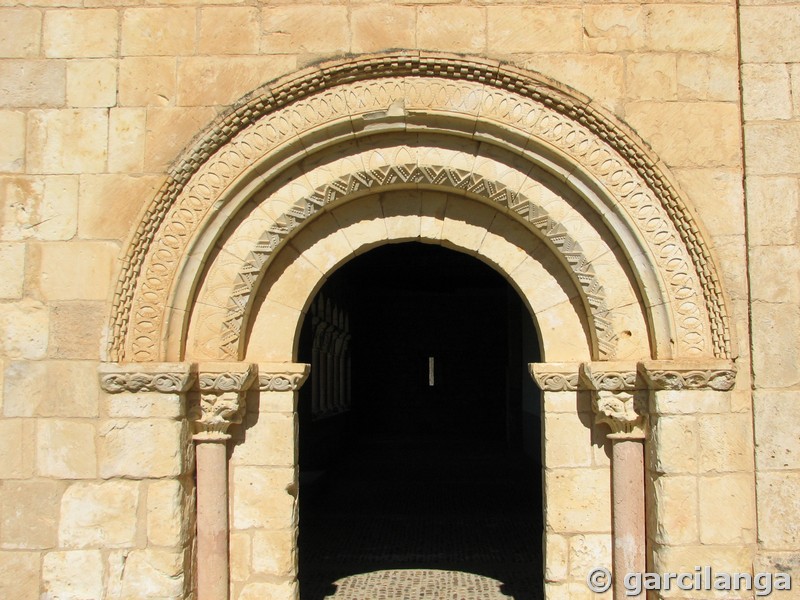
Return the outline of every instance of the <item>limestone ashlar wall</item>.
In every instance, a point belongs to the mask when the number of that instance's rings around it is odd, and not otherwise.
[[[743,105],[745,139],[749,274],[752,293],[752,338],[758,513],[759,568],[763,571],[777,571],[779,565],[797,571],[800,565],[800,385],[800,165],[800,47],[796,42],[800,29],[800,3],[789,2],[774,6],[749,0],[741,8]]]
[[[746,422],[723,452],[749,451],[748,315],[742,202],[736,8],[733,0],[672,3],[482,0],[406,0],[402,2],[222,2],[215,6],[189,0],[0,0],[0,380],[2,415],[0,427],[0,597],[26,600],[42,594],[106,597],[178,597],[182,568],[177,558],[186,539],[179,513],[189,491],[191,455],[180,401],[153,404],[147,396],[108,396],[98,390],[97,375],[119,254],[140,210],[153,196],[181,151],[224,107],[262,83],[324,58],[393,48],[438,50],[488,56],[547,74],[583,92],[633,126],[663,159],[706,225],[725,276],[740,347],[739,391],[722,411]],[[749,113],[751,277],[769,273],[776,260],[791,272],[797,233],[796,129],[784,122],[798,112],[789,95],[799,17],[791,6],[747,6],[742,8],[746,65],[742,73],[754,93],[770,83],[759,109],[779,112]],[[774,281],[762,275],[753,312],[764,323],[773,323],[778,336],[765,327],[756,332],[756,368],[761,370],[760,388],[797,389],[798,324],[797,291],[788,275]],[[772,437],[760,448],[762,545],[776,551],[797,547],[798,507],[782,528],[771,520],[780,504],[791,506],[799,483],[797,454],[786,453],[786,443]],[[800,420],[791,391],[769,391],[757,399],[763,436]],[[793,312],[777,308],[785,301],[794,302]],[[695,471],[690,462],[677,472]],[[759,212],[768,205],[786,209]]]

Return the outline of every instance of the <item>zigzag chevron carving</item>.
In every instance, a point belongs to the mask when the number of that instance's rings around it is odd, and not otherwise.
[[[511,209],[538,230],[571,270],[590,307],[600,356],[605,359],[613,358],[616,350],[616,335],[610,320],[604,291],[597,279],[594,268],[583,252],[578,242],[570,237],[563,226],[550,217],[544,209],[496,181],[489,180],[473,172],[452,168],[430,165],[402,164],[351,173],[320,187],[307,197],[302,198],[276,220],[276,224],[263,233],[249,254],[237,276],[224,321],[220,348],[226,356],[237,357],[243,321],[259,274],[272,253],[291,232],[326,206],[351,195],[366,190],[374,191],[396,184],[421,184],[459,190],[487,199]]]

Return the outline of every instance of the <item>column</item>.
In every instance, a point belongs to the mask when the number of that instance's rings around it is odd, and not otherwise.
[[[637,373],[635,364],[605,363],[585,363],[581,365],[580,378],[586,387],[592,390],[592,407],[595,413],[595,422],[609,425],[610,431],[607,437],[612,443],[611,487],[612,495],[612,525],[613,537],[612,566],[615,600],[621,600],[629,597],[623,583],[623,579],[627,573],[643,573],[646,569],[646,553],[644,465],[644,453],[646,401],[646,392],[636,390]]]
[[[197,586],[198,600],[227,600],[229,585],[229,551],[227,440],[231,437],[227,432],[231,425],[241,423],[245,410],[245,393],[256,377],[255,365],[239,363],[205,363],[198,366],[199,403],[190,409],[189,418],[193,421],[196,450],[197,503]]]

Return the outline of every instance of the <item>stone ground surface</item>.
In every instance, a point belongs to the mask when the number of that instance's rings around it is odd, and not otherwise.
[[[497,599],[532,600],[542,598],[541,549],[541,497],[537,485],[539,471],[508,455],[500,444],[462,440],[374,438],[356,444],[346,460],[312,492],[311,488],[301,491],[300,587],[302,600],[415,600],[422,599],[487,600]]]

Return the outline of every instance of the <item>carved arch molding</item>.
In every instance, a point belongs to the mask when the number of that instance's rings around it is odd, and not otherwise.
[[[637,135],[577,93],[539,75],[487,60],[434,54],[406,53],[353,58],[324,64],[259,88],[219,118],[173,168],[143,217],[128,246],[113,302],[107,360],[145,362],[184,359],[168,348],[176,328],[185,339],[188,317],[204,266],[221,231],[261,188],[276,187],[300,162],[337,143],[354,142],[386,134],[446,135],[457,139],[477,141],[527,161],[585,198],[595,198],[592,208],[626,257],[651,329],[665,329],[660,335],[676,344],[665,352],[653,344],[655,358],[732,357],[732,341],[720,280],[701,230],[663,167]],[[615,305],[607,299],[605,284],[578,239],[539,203],[525,194],[525,183],[496,169],[485,172],[452,153],[446,160],[415,155],[410,160],[374,165],[363,155],[353,167],[323,181],[303,176],[284,188],[284,197],[270,205],[268,222],[239,251],[238,263],[230,271],[225,297],[214,325],[215,359],[239,360],[246,321],[269,258],[293,233],[330,206],[360,195],[406,186],[457,192],[495,206],[520,221],[558,257],[585,305],[597,359],[616,359]]]

